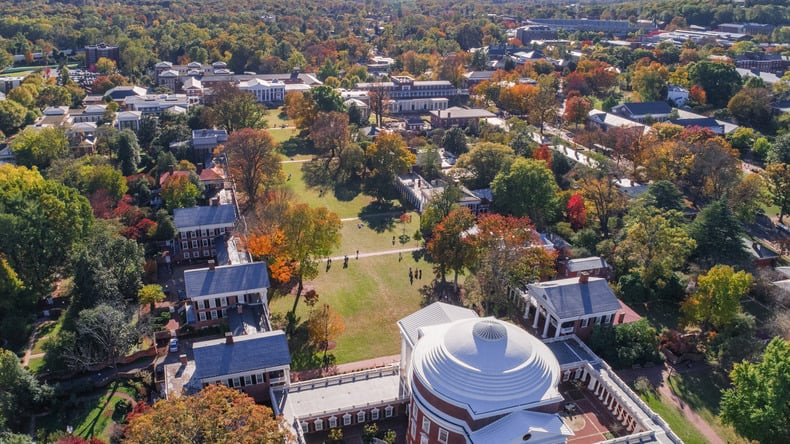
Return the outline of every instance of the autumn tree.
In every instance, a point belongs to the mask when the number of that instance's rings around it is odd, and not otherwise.
[[[42,169],[48,168],[51,162],[61,156],[65,155],[69,149],[69,144],[64,130],[60,128],[50,127],[43,128],[28,128],[19,133],[10,143],[10,147],[14,154],[16,160],[20,165]]]
[[[538,160],[521,158],[515,160],[508,170],[499,173],[495,178],[491,186],[495,199],[496,206],[505,212],[518,217],[527,216],[541,229],[554,220],[559,210],[558,187],[551,171],[544,162]]]
[[[146,444],[156,442],[167,442],[173,444],[191,444],[199,442],[212,443],[231,442],[243,444],[278,444],[287,440],[288,433],[283,419],[274,417],[270,408],[256,403],[251,397],[240,391],[221,384],[207,386],[193,396],[171,396],[158,402],[152,407],[130,417],[123,439],[124,444]]]
[[[592,109],[592,105],[588,99],[580,96],[570,97],[566,102],[563,117],[567,122],[573,122],[578,129],[579,124],[585,122],[588,116],[589,111]]]
[[[143,286],[138,293],[138,299],[141,304],[149,304],[150,312],[152,315],[155,309],[156,303],[163,302],[166,298],[161,285],[157,284],[149,284]]]
[[[761,360],[755,363],[745,361],[735,365],[731,373],[732,387],[724,390],[720,405],[721,417],[726,424],[731,424],[740,435],[765,444],[778,444],[785,441],[790,434],[790,424],[787,420],[790,414],[790,405],[787,401],[790,397],[790,342],[777,336],[767,346]]]
[[[474,216],[468,208],[462,207],[453,210],[434,228],[431,238],[427,245],[427,250],[436,264],[434,271],[444,284],[446,280],[447,271],[455,271],[454,286],[457,292],[458,286],[458,274],[475,262],[476,250],[470,238],[462,234],[474,227],[475,221]]]
[[[569,198],[566,209],[568,219],[571,224],[572,229],[578,230],[584,227],[587,222],[587,213],[583,196],[579,193],[575,193]]]
[[[545,123],[554,123],[558,114],[557,99],[557,79],[551,74],[539,76],[537,91],[527,97],[528,109],[528,121],[539,128],[541,135],[543,134]]]
[[[371,179],[372,191],[380,201],[387,195],[394,183],[396,175],[406,173],[416,162],[416,157],[408,148],[402,137],[396,133],[382,133],[376,139],[374,143],[367,148],[366,155],[368,166],[372,174]]]
[[[329,112],[319,112],[310,128],[310,133],[309,137],[315,147],[324,152],[329,152],[330,158],[334,158],[336,154],[340,155],[349,142],[349,117],[346,113],[335,111]]]
[[[310,95],[300,91],[293,91],[285,94],[284,105],[284,109],[289,119],[294,120],[297,128],[301,130],[306,130],[312,127],[317,111],[317,107],[315,102]]]
[[[454,167],[464,169],[469,172],[471,178],[465,181],[467,185],[473,189],[484,188],[488,187],[499,172],[509,168],[515,156],[513,149],[505,145],[488,142],[482,142],[473,146],[470,151],[461,155],[458,159]]]
[[[681,309],[688,321],[695,322],[718,329],[723,327],[733,320],[740,311],[740,300],[748,291],[753,279],[752,275],[744,271],[735,271],[732,267],[725,265],[717,265],[704,274],[699,276],[696,291],[683,302]]]
[[[667,81],[669,76],[669,72],[667,68],[660,63],[654,62],[647,65],[639,66],[634,71],[631,78],[631,83],[634,90],[637,91],[642,101],[647,102],[663,100],[666,96]]]
[[[763,131],[771,130],[773,114],[772,103],[773,97],[771,92],[765,88],[743,88],[730,99],[727,105],[729,111],[739,124],[759,129]]]
[[[221,82],[213,87],[211,97],[213,101],[211,107],[211,114],[216,124],[231,133],[244,128],[260,129],[266,127],[265,114],[265,107],[257,102],[255,96],[251,92],[242,90],[232,83]]]
[[[172,212],[176,208],[187,208],[196,206],[197,200],[200,196],[200,191],[197,186],[193,183],[188,176],[179,175],[170,177],[162,187],[161,196],[168,211]]]
[[[389,99],[387,88],[384,83],[376,83],[371,86],[368,91],[369,99],[370,97],[371,111],[376,115],[376,126],[380,128],[381,126],[383,117],[386,112],[386,105]]]
[[[699,85],[706,93],[708,102],[717,108],[725,106],[730,99],[737,91],[741,84],[742,80],[734,65],[725,64],[707,60],[704,60],[691,64],[689,70],[689,78],[692,84]]]
[[[768,185],[762,175],[756,174],[748,174],[743,176],[739,183],[733,187],[727,197],[728,204],[738,219],[746,223],[750,223],[754,222],[756,215],[760,212],[763,207],[770,205],[771,201],[771,196],[768,189]]]
[[[248,205],[253,208],[261,192],[265,191],[284,180],[280,159],[277,149],[277,143],[267,131],[244,128],[229,135],[224,151],[227,155],[229,170],[246,196]]]
[[[605,175],[600,177],[594,175],[590,175],[583,178],[581,182],[581,192],[588,210],[588,214],[592,215],[598,223],[599,229],[604,237],[609,237],[609,223],[611,219],[620,213],[625,209],[626,199],[619,191],[611,178]]]
[[[460,188],[456,185],[451,183],[446,186],[442,192],[428,201],[424,208],[420,218],[420,230],[423,238],[430,239],[435,226],[439,224],[451,211],[459,207],[458,203],[461,196]]]
[[[319,348],[323,353],[322,363],[324,368],[328,367],[327,353],[331,342],[335,341],[345,330],[345,324],[342,317],[327,304],[323,304],[320,308],[312,310],[308,322],[308,331],[310,343]]]
[[[766,176],[768,180],[768,187],[773,200],[773,203],[779,207],[779,222],[783,224],[783,216],[790,213],[790,165],[786,163],[769,163],[766,168]]]
[[[705,91],[701,86],[697,85],[693,85],[689,91],[689,99],[695,103],[701,105],[705,105],[707,102],[707,95]]]

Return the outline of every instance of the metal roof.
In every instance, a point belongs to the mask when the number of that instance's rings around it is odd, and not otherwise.
[[[184,271],[184,282],[187,297],[191,298],[232,293],[244,293],[270,287],[267,266],[266,262],[256,262],[252,263],[214,267],[214,271],[209,268]]]
[[[194,360],[196,369],[193,377],[198,380],[218,378],[228,375],[268,369],[291,364],[291,359],[285,333],[280,330],[258,334],[233,337],[233,344],[227,344],[225,339],[220,339],[195,343],[193,347]]]
[[[412,344],[416,344],[418,339],[418,328],[447,323],[457,320],[478,317],[474,311],[463,307],[456,306],[441,302],[436,302],[398,321],[399,326]]]
[[[621,308],[620,304],[611,288],[605,279],[590,277],[587,284],[580,283],[578,278],[572,278],[542,282],[528,285],[528,291],[541,302],[548,306],[555,315],[561,319],[566,319],[615,311]]]
[[[213,225],[231,225],[235,223],[236,216],[233,205],[204,206],[187,208],[180,208],[174,209],[174,223],[177,229],[200,226]]]

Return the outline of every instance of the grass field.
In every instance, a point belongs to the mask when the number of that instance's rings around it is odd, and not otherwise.
[[[297,134],[299,132],[294,128],[271,128],[266,130],[271,134],[275,141],[281,143],[289,139]]]
[[[412,220],[405,224],[405,233],[410,237],[406,243],[401,243],[400,237],[404,231],[403,226],[396,217],[373,217],[363,220],[344,221],[341,233],[341,246],[336,250],[336,254],[353,254],[357,249],[361,253],[416,247],[420,246],[421,242],[414,239],[414,235],[419,227],[419,215],[413,212],[409,214]],[[360,223],[363,228],[358,228]]]
[[[122,400],[118,393],[123,393],[135,398],[135,389],[117,381],[106,388],[77,399],[74,406],[71,402],[61,403],[58,409],[37,420],[37,428],[52,432],[65,430],[67,426],[72,426],[74,430],[73,435],[85,438],[97,437],[109,443],[109,436],[116,419],[121,420],[113,415],[117,403]]]
[[[342,316],[345,324],[345,332],[338,338],[336,348],[332,351],[339,364],[400,353],[400,338],[395,322],[421,308],[422,299],[418,288],[431,283],[431,266],[416,254],[403,254],[403,258],[400,262],[397,254],[349,260],[348,268],[344,269],[342,261],[335,261],[328,272],[322,263],[318,277],[310,283],[320,296],[319,304],[327,303]],[[291,309],[293,302],[293,295],[274,296],[270,302],[270,308],[273,313],[284,313]],[[409,267],[422,269],[423,279],[410,284],[408,277]],[[302,323],[309,318],[309,308],[301,300],[297,310],[298,317]]]
[[[46,324],[40,326],[36,334],[36,341],[32,350],[32,354],[37,354],[45,352],[42,347],[46,340],[51,337],[55,337],[60,331],[62,324],[62,317],[57,321],[53,321]]]
[[[687,444],[705,444],[708,442],[694,426],[690,422],[686,420],[682,412],[672,405],[662,400],[658,394],[654,392],[646,394],[640,395],[652,410],[661,416],[669,425],[674,432]]]
[[[279,128],[283,126],[294,126],[294,122],[287,117],[284,113],[282,107],[278,107],[265,110],[265,118],[269,128]]]

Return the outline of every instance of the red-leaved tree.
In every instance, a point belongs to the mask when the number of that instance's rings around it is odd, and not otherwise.
[[[583,197],[577,193],[572,195],[568,202],[567,209],[568,218],[572,228],[576,230],[583,228],[587,222],[587,216]]]

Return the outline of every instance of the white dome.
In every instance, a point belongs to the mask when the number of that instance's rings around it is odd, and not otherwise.
[[[512,324],[492,318],[473,318],[424,329],[425,334],[418,342],[413,355],[413,374],[426,388],[445,401],[466,407],[474,416],[516,408],[528,408],[532,405],[555,398],[558,394],[556,389],[560,373],[559,363],[547,346],[526,331]]]

